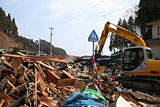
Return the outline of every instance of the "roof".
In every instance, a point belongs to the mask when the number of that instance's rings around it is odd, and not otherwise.
[[[89,60],[93,57],[89,56],[81,56],[81,59],[85,60]]]
[[[146,25],[150,25],[158,23],[160,23],[160,20],[155,20],[157,21],[154,21],[146,23]]]
[[[111,60],[111,58],[99,58],[96,60],[100,61],[105,60],[106,61]]]
[[[31,51],[25,50],[20,50],[20,52],[24,53],[22,52],[27,53],[36,53]]]
[[[160,40],[160,38],[153,38],[155,39],[151,39],[144,41],[147,42],[156,41]]]
[[[116,54],[112,54],[111,57],[116,56],[118,56],[122,54],[120,53],[114,53]]]

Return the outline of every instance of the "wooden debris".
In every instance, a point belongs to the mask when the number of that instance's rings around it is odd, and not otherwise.
[[[80,92],[86,89],[94,89],[96,90],[95,86],[97,82],[95,78],[92,82],[93,77],[91,73],[86,71],[87,70],[81,67],[85,65],[79,62],[73,63],[67,63],[67,61],[60,59],[53,59],[49,55],[48,57],[34,56],[27,56],[21,53],[17,53],[20,55],[10,54],[2,54],[3,60],[0,65],[0,106],[15,107],[21,106],[28,107],[33,107],[31,106],[40,107],[61,107],[62,105],[71,94],[76,91]],[[138,92],[129,91],[125,90],[121,84],[119,85],[114,82],[110,82],[113,76],[104,77],[106,81],[102,84],[102,88],[99,89],[108,101],[108,105],[114,102],[121,96],[127,101],[133,103],[137,106],[143,107],[143,103],[150,104],[160,104],[160,99],[155,97],[151,96]],[[67,56],[56,56],[56,58],[62,58]],[[54,62],[55,64],[50,63]]]
[[[13,107],[21,106],[25,104],[25,105],[30,106],[37,106],[35,107],[42,106],[60,106],[63,104],[60,102],[64,102],[71,94],[72,93],[67,93],[66,91],[62,92],[62,89],[56,87],[60,86],[64,87],[63,88],[67,86],[73,86],[78,83],[76,78],[71,75],[66,71],[56,71],[54,70],[55,68],[47,63],[53,62],[58,63],[64,64],[68,63],[64,60],[58,59],[53,59],[49,57],[47,58],[43,57],[29,56],[25,56],[24,54],[18,53],[21,55],[7,54],[2,54],[3,57],[5,57],[2,62],[5,66],[1,68],[1,73],[0,71],[1,76],[0,81],[0,92],[1,90],[0,97],[0,105],[4,106]],[[58,102],[57,99],[56,101],[57,97],[61,98]]]

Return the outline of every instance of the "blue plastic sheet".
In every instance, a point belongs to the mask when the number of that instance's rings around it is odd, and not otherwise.
[[[105,103],[102,101],[88,94],[81,93],[75,92],[73,93],[72,94],[67,100],[66,100],[62,106],[63,107],[80,107],[85,106],[100,107],[106,107]]]

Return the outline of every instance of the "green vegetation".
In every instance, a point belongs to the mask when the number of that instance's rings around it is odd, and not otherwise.
[[[6,15],[2,8],[0,8],[0,30],[4,32],[8,35],[11,36],[18,36],[18,29],[16,25],[14,17],[12,20],[10,14],[9,13],[6,17]]]
[[[110,42],[111,40],[110,44],[110,48],[109,46],[110,50],[110,51],[114,51],[114,54],[116,52],[115,48],[116,48],[120,51],[125,48],[128,47],[135,45],[130,41],[121,37],[117,35],[111,34]],[[128,20],[127,22],[124,18],[122,22],[121,18],[119,19],[118,24],[119,26],[123,26],[122,27],[127,29],[136,34],[136,27],[134,23],[133,17],[131,15]]]
[[[138,36],[142,36],[144,40],[152,39],[151,30],[151,26],[147,25],[147,23],[154,21],[160,20],[160,1],[158,0],[140,0],[138,7],[138,10],[134,9],[133,9],[135,16],[131,16],[127,19],[129,20],[123,19],[123,21],[120,19],[118,23],[118,25],[119,25],[129,30],[134,33],[140,35]],[[133,46],[133,43],[120,37],[116,35],[111,34],[110,51],[112,51],[116,52],[118,50],[119,51],[127,47]],[[117,49],[116,51],[115,48]]]
[[[43,52],[47,53],[49,56],[50,52],[50,43],[44,40],[40,40],[41,51],[42,49],[43,51]],[[54,47],[52,44],[53,54],[56,55],[66,55],[66,54],[65,50],[57,47]],[[38,44],[38,41],[35,42]]]

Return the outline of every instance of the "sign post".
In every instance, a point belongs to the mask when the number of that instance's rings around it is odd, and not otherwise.
[[[98,42],[98,37],[94,29],[89,36],[88,39],[89,42],[93,42],[93,59],[92,57],[93,63],[93,72],[96,71],[96,73],[99,85],[101,88],[101,83],[100,78],[98,74],[98,68],[97,68],[94,56],[94,42]],[[98,87],[96,87],[98,86],[94,84],[94,77],[93,79],[93,83],[95,86],[95,87],[99,93],[101,93]],[[93,76],[93,75],[92,74],[92,76]]]
[[[93,42],[93,57],[94,55],[94,40]]]
[[[94,56],[94,42],[98,42],[98,40],[99,40],[97,35],[94,29],[89,36],[88,39],[89,42],[93,42],[93,58]]]

